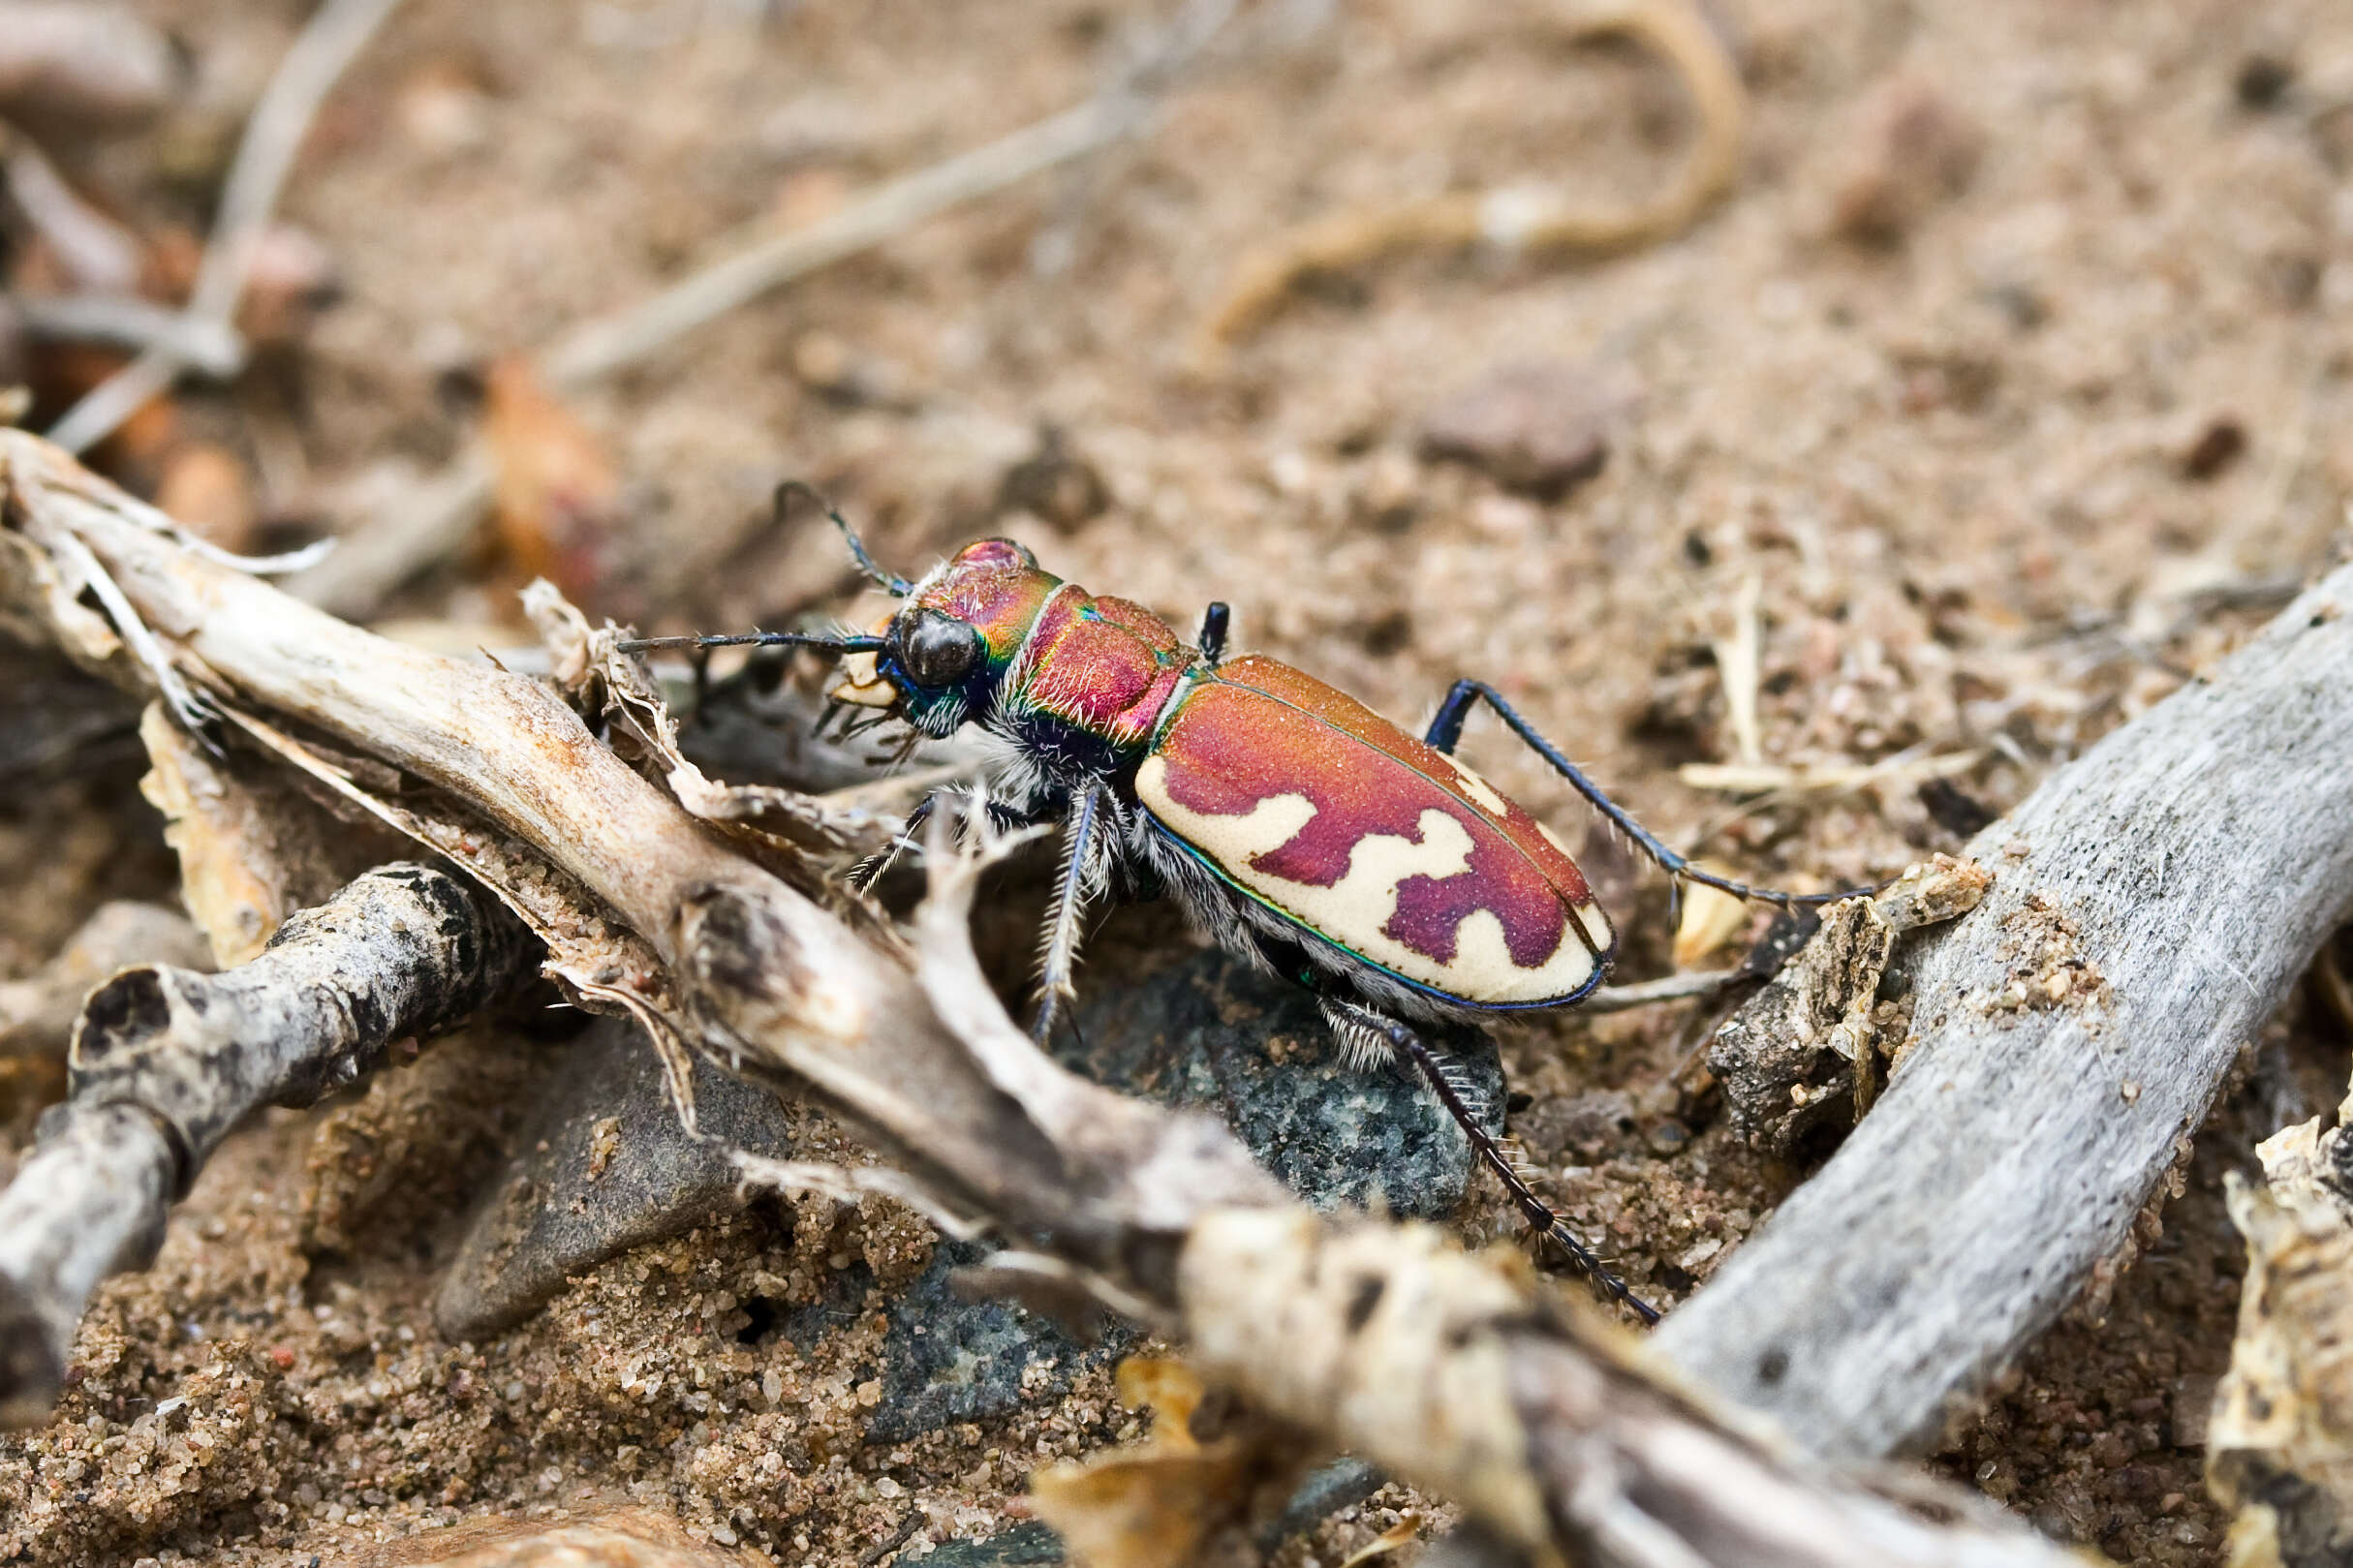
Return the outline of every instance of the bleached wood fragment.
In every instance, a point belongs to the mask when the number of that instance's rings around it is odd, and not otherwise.
[[[2131,1224],[2204,1117],[2236,1056],[2283,999],[2353,899],[2353,568],[2342,568],[2307,592],[2239,652],[2059,770],[1966,850],[1995,876],[1983,904],[1896,959],[1909,983],[1916,1038],[1876,1105],[1826,1166],[1659,1333],[1657,1344],[1694,1377],[1778,1421],[1805,1446],[1831,1459],[1873,1459],[1929,1441],[2073,1299],[2099,1264],[2126,1246]]]

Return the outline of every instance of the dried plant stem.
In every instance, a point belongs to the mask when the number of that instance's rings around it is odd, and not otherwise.
[[[91,993],[76,1030],[70,1097],[0,1201],[0,1416],[33,1420],[46,1411],[63,1374],[72,1335],[92,1288],[112,1269],[142,1266],[160,1238],[166,1212],[233,1123],[263,1104],[305,1104],[370,1072],[397,1040],[442,1033],[508,991],[536,968],[537,946],[497,904],[450,874],[405,862],[364,874],[327,903],[294,916],[260,958],[213,976],[157,964],[126,969]]]
[[[40,1146],[0,1197],[0,1428],[30,1426],[46,1420],[63,1378],[72,1338],[90,1295],[106,1275],[144,1265],[159,1245],[173,1184],[175,1155],[160,1123],[133,1105],[108,1104],[68,1109],[50,1124]]]
[[[557,387],[573,386],[602,378],[793,279],[866,249],[926,219],[1104,146],[1136,129],[1147,108],[1145,100],[1123,94],[1098,98],[884,185],[808,227],[779,233],[696,272],[644,302],[573,330],[542,357],[542,373]]]
[[[543,355],[542,372],[556,389],[573,389],[636,362],[679,337],[780,286],[882,242],[926,219],[998,191],[1043,170],[1084,156],[1140,129],[1151,102],[1130,89],[1102,95],[986,144],[883,185],[812,225],[770,237],[689,276],[650,299],[573,329]],[[299,596],[338,615],[364,616],[387,592],[462,544],[490,502],[496,470],[486,446],[478,441],[461,452],[450,467],[290,585]]]
[[[192,361],[180,351],[190,343],[216,343],[232,328],[254,255],[273,213],[287,174],[325,95],[400,0],[325,0],[283,59],[250,118],[224,186],[220,207],[184,317],[184,339],[159,340],[75,404],[48,435],[67,451],[80,452],[102,441],[149,399],[164,391]]]
[[[101,907],[68,940],[62,950],[37,973],[19,980],[0,981],[0,1056],[48,1056],[62,1061],[83,999],[90,989],[117,969],[139,961],[171,961],[190,968],[210,968],[205,939],[185,915],[153,904],[115,900]]]
[[[1692,147],[1675,177],[1654,198],[1630,207],[1594,210],[1570,208],[1546,192],[1519,188],[1457,192],[1394,205],[1350,208],[1316,220],[1244,258],[1202,329],[1198,354],[1207,362],[1260,324],[1299,280],[1311,274],[1342,271],[1407,249],[1459,247],[1482,243],[1535,252],[1590,252],[1638,247],[1679,232],[1729,186],[1736,171],[1747,114],[1747,99],[1736,69],[1712,26],[1687,0],[1625,0],[1624,4],[1573,11],[1565,32],[1573,40],[1619,35],[1656,50],[1684,78],[1697,119]]]

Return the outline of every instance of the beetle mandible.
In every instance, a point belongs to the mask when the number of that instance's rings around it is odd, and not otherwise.
[[[1337,1035],[1360,1062],[1401,1057],[1428,1085],[1525,1217],[1602,1291],[1652,1323],[1657,1317],[1534,1192],[1507,1148],[1488,1133],[1462,1075],[1409,1021],[1475,1021],[1492,1014],[1573,1006],[1599,986],[1617,952],[1617,936],[1573,858],[1552,831],[1452,754],[1467,718],[1480,702],[1671,876],[1786,906],[1845,896],[1763,891],[1700,870],[1638,825],[1488,684],[1457,680],[1419,740],[1315,677],[1261,655],[1227,655],[1228,606],[1211,603],[1191,646],[1147,608],[1054,577],[1017,541],[982,538],[913,582],[880,568],[846,519],[828,508],[861,570],[900,602],[872,634],[753,633],[627,640],[621,650],[788,645],[844,656],[832,700],[941,738],[971,723],[990,739],[988,810],[1002,825],[1063,824],[1060,871],[1044,932],[1036,1038],[1048,1039],[1071,989],[1083,909],[1114,884],[1166,890],[1224,950],[1314,992]],[[851,874],[866,890],[943,801],[938,791],[916,806],[893,846]],[[815,493],[789,482],[776,496],[780,514],[794,493]]]

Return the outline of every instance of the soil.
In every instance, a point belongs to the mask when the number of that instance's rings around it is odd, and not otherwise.
[[[619,477],[567,583],[588,609],[667,631],[872,612],[821,524],[771,525],[768,491],[788,475],[819,483],[903,571],[983,531],[1022,536],[1053,570],[1192,624],[1212,599],[1233,604],[1236,645],[1292,661],[1405,720],[1467,673],[1496,683],[1659,833],[1762,882],[1814,888],[1884,876],[1935,850],[2228,650],[2278,593],[2353,549],[2353,14],[2321,1],[1858,7],[1830,0],[1711,0],[1751,98],[1737,185],[1683,237],[1588,260],[1410,253],[1312,282],[1216,366],[1193,353],[1236,256],[1339,205],[1544,179],[1598,203],[1638,200],[1672,172],[1689,127],[1674,77],[1631,48],[1562,46],[1534,5],[1259,0],[1251,48],[1168,95],[1150,138],[924,225],[695,333],[571,404]],[[557,1048],[505,1028],[444,1042],[338,1107],[266,1116],[201,1174],[154,1268],[101,1291],[55,1425],[0,1440],[0,1561],[419,1561],[448,1525],[646,1510],[746,1560],[878,1565],[1019,1521],[1030,1469],[1135,1433],[1099,1369],[1011,1419],[886,1447],[859,1441],[876,1302],[929,1256],[929,1231],[888,1204],[759,1206],[608,1264],[495,1343],[443,1342],[428,1310],[435,1274]],[[183,392],[179,417],[246,465],[267,539],[355,525],[367,503],[446,464],[478,420],[485,367],[682,275],[762,224],[819,219],[856,192],[1079,102],[1152,15],[1130,4],[796,6],[749,0],[410,1],[328,101],[283,205],[335,259],[343,298],[232,388]],[[2134,1562],[2215,1564],[2226,1522],[2201,1486],[2202,1392],[2226,1362],[2240,1263],[2218,1184],[2262,1135],[2340,1097],[2348,1035],[2318,1006],[2284,1017],[2207,1127],[2138,1249],[1930,1461],[2056,1534]],[[1511,1028],[1503,1047],[1541,1183],[1662,1307],[1696,1288],[1806,1172],[1749,1153],[1687,1066],[1701,1021],[1672,1008]],[[170,895],[171,867],[119,746],[100,767],[13,783],[0,814],[0,972],[29,971],[107,897]],[[190,46],[188,104],[153,132],[58,154],[142,224],[200,227],[226,145],[305,8],[275,1],[139,0]],[[1421,455],[1425,415],[1532,362],[1587,388],[1572,465],[1533,485],[1513,466],[1548,444],[1501,432],[1485,467],[1453,407],[1441,457]],[[1900,768],[1859,790],[1745,805],[1677,779],[1687,761],[1847,764],[1971,754],[1944,785]],[[509,559],[465,555],[400,592],[386,613],[455,623],[462,645],[517,641]],[[1622,979],[1669,968],[1666,893],[1597,838],[1589,858],[1628,941]],[[1581,814],[1538,761],[1476,721],[1467,752],[1493,782],[1571,830]],[[1338,1561],[1429,1503],[1392,1488],[1284,1550],[1285,1568]],[[795,1338],[756,1322],[747,1302],[810,1303],[853,1265],[876,1281],[854,1314]],[[1172,923],[1139,910],[1112,916],[1082,983],[1115,987]],[[1722,661],[1750,583],[1759,608],[1753,753]],[[0,1174],[30,1145],[30,1106],[15,1103]],[[1477,1198],[1465,1231],[1506,1233],[1502,1207]]]

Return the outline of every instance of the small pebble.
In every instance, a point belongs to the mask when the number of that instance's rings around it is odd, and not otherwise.
[[[1487,474],[1501,485],[1552,502],[1601,472],[1609,455],[1609,428],[1633,401],[1592,365],[1563,360],[1529,360],[1499,365],[1430,410],[1420,425],[1419,447],[1424,458],[1463,462]]]

